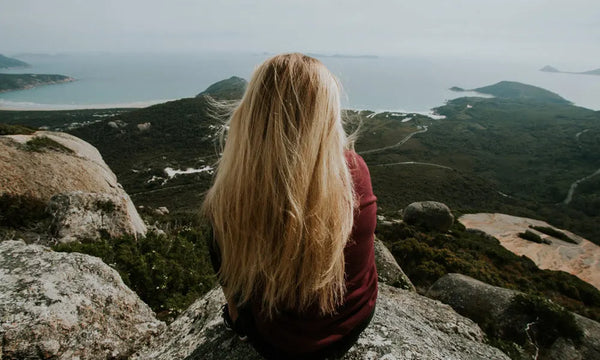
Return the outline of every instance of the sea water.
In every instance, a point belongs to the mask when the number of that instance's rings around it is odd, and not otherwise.
[[[5,73],[39,73],[67,75],[76,78],[75,82],[4,93],[0,93],[0,108],[43,109],[58,109],[124,106],[138,107],[175,99],[195,96],[211,84],[234,75],[248,79],[256,65],[272,55],[263,53],[139,54],[86,53],[80,54],[39,55],[25,54],[16,57],[33,65],[26,69],[0,70]],[[344,89],[343,104],[345,108],[415,112],[427,112],[448,100],[466,94],[449,91],[449,87],[456,86],[468,89],[490,85],[502,80],[517,81],[541,87],[557,93],[577,105],[600,111],[600,76],[548,73],[538,71],[544,64],[520,63],[508,63],[501,60],[486,60],[443,58],[427,58],[415,56],[362,58],[317,56],[340,80]]]

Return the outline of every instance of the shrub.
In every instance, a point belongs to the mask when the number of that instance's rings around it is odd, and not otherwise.
[[[215,276],[211,268],[206,241],[206,228],[192,229],[188,228],[168,236],[150,233],[145,237],[136,239],[130,235],[114,238],[105,238],[93,243],[77,243],[61,244],[54,247],[55,251],[74,252],[79,252],[99,257],[106,263],[117,270],[125,283],[133,290],[157,313],[157,317],[166,321],[170,321],[189,306],[193,301],[213,287],[215,283]]]
[[[18,125],[13,125],[0,123],[0,135],[16,135],[21,134],[28,135],[32,134],[36,131],[34,128],[26,126]]]
[[[46,211],[46,203],[40,199],[29,195],[18,195],[7,193],[0,195],[0,226],[4,226],[16,228],[26,226],[49,217],[49,215]]]
[[[556,238],[570,243],[577,244],[577,242],[564,233],[555,229],[551,227],[538,226],[530,225],[530,228],[536,230],[545,234]]]
[[[573,340],[575,343],[579,343],[583,336],[583,331],[577,324],[573,315],[562,307],[548,300],[538,296],[526,295],[517,295],[512,301],[506,312],[509,321],[503,330],[505,339],[509,339],[520,345],[526,344],[529,335],[538,346],[547,347],[551,346],[555,340],[561,337]]]
[[[116,208],[116,206],[114,202],[110,200],[97,200],[95,203],[97,209],[107,214],[109,214],[113,212]]]
[[[42,152],[46,150],[58,151],[59,152],[69,153],[70,154],[75,152],[67,147],[47,137],[43,136],[37,136],[26,142],[25,147],[26,151]]]
[[[542,239],[539,235],[529,230],[524,231],[526,232],[522,232],[518,234],[519,237],[526,240],[542,244],[551,244],[551,241],[544,239]]]

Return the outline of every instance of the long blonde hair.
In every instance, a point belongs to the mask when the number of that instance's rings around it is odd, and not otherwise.
[[[272,57],[256,68],[241,101],[228,120],[229,127],[226,141],[213,184],[204,201],[203,212],[211,221],[222,259],[219,275],[227,297],[237,299],[240,304],[252,299],[260,302],[263,311],[270,317],[282,310],[304,311],[316,305],[322,314],[334,313],[343,300],[345,292],[344,269],[344,249],[353,227],[353,210],[355,202],[351,177],[343,152],[352,146],[341,124],[339,83],[319,60],[293,52]]]

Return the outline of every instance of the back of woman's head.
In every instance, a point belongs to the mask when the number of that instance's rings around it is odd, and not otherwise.
[[[256,69],[241,101],[229,119],[229,130],[214,182],[206,197],[203,210],[211,221],[223,257],[219,276],[225,285],[226,295],[238,297],[240,302],[259,301],[268,316],[284,309],[304,310],[316,305],[322,313],[332,313],[344,297],[344,259],[343,250],[352,228],[354,202],[351,177],[345,160],[344,151],[348,145],[340,117],[339,87],[336,80],[320,61],[297,53],[279,55],[267,60]]]

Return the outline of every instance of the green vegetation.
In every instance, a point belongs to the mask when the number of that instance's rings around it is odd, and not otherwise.
[[[232,76],[231,78],[214,83],[201,93],[197,96],[209,95],[215,98],[223,100],[232,100],[241,99],[247,86],[247,81],[244,79],[236,76]]]
[[[526,232],[522,232],[518,234],[519,237],[526,240],[542,244],[551,244],[551,241],[544,239],[543,239],[537,234],[529,230],[524,231]]]
[[[19,125],[12,125],[0,123],[0,136],[3,135],[28,135],[32,134],[37,130],[31,127]]]
[[[409,225],[401,223],[397,224],[378,226],[377,235],[388,247],[404,271],[418,289],[425,290],[446,273],[461,273],[492,285],[518,290],[523,292],[546,297],[572,311],[596,320],[600,320],[600,291],[591,285],[576,277],[565,272],[545,270],[540,270],[529,258],[518,256],[503,247],[496,239],[477,233],[468,231],[459,223],[454,224],[449,234],[425,233]]]
[[[47,219],[49,215],[46,211],[46,203],[38,198],[28,195],[16,195],[9,193],[4,193],[0,195],[0,226],[5,227],[15,228],[28,226],[32,226]]]
[[[506,81],[502,81],[493,85],[477,88],[474,91],[495,96],[501,98],[514,99],[537,102],[547,102],[559,104],[572,104],[557,94],[541,88],[517,82]]]
[[[130,109],[100,109],[96,110],[71,110],[49,111],[0,111],[0,123],[19,125],[25,125],[38,128],[43,127],[55,131],[64,131],[69,129],[74,126],[80,126],[92,124],[101,121],[110,121],[112,117],[130,111]]]
[[[27,63],[14,58],[7,57],[1,54],[0,55],[0,69],[5,68],[24,67],[28,67],[29,65]]]
[[[528,338],[526,332],[527,324],[530,324],[530,335],[535,343],[543,347],[548,347],[552,345],[557,338],[562,337],[577,342],[581,341],[583,335],[583,331],[576,323],[573,315],[562,307],[552,302],[538,296],[526,295],[517,295],[513,300],[507,312],[506,318],[509,319],[509,324],[505,325],[503,337],[511,340],[520,345],[524,345]]]
[[[95,204],[97,209],[102,211],[107,214],[109,214],[113,212],[116,208],[116,206],[114,202],[110,200],[97,200]]]
[[[61,144],[56,141],[44,136],[37,136],[26,142],[25,147],[26,151],[42,152],[48,150],[62,152],[71,154],[75,152],[67,147]]]
[[[0,74],[0,92],[26,89],[44,85],[61,83],[73,81],[73,79],[67,76],[52,74]]]
[[[597,155],[600,151],[600,113],[563,103],[545,102],[519,98],[458,98],[437,109],[447,119],[434,120],[422,115],[344,111],[343,117],[363,124],[356,147],[358,152],[392,145],[426,125],[429,131],[414,136],[402,146],[364,155],[371,172],[374,188],[382,213],[398,211],[412,201],[431,200],[440,201],[461,212],[497,212],[542,219],[600,243],[600,228],[594,225],[600,221],[600,175],[581,182],[569,206],[562,204],[571,183],[598,170]],[[221,124],[209,114],[207,101],[201,97],[170,102],[135,111],[93,110],[45,112],[0,112],[0,122],[64,129],[72,123],[86,123],[90,125],[68,131],[96,146],[136,204],[154,207],[164,206],[177,211],[194,211],[198,206],[213,177],[208,173],[181,175],[169,179],[163,170],[167,167],[175,169],[198,168],[215,163],[218,152],[217,132]],[[537,93],[526,85],[511,82],[509,88],[516,86],[524,93]],[[141,133],[136,124],[151,122],[151,128]],[[409,162],[420,162],[440,165],[453,169],[417,164]],[[109,122],[123,124],[116,127],[108,126]],[[409,122],[401,122],[405,117],[412,117]],[[542,91],[541,99],[550,96]],[[576,138],[576,134],[588,130]]]
[[[577,244],[577,242],[564,233],[555,229],[551,227],[538,226],[530,225],[530,228],[556,238],[570,243]]]
[[[177,226],[168,236],[151,232],[145,237],[136,239],[129,235],[116,238],[104,238],[97,242],[60,244],[53,248],[57,251],[83,253],[98,257],[118,271],[126,285],[136,292],[144,302],[150,306],[161,320],[171,321],[200,296],[212,288],[215,283],[215,276],[210,265],[206,240],[207,228],[200,225]]]

